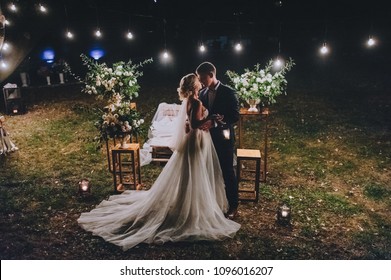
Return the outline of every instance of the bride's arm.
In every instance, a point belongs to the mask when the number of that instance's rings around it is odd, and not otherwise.
[[[197,100],[194,100],[191,105],[190,121],[192,129],[193,128],[198,128],[208,120],[208,118],[205,119],[203,115],[202,105],[201,101]]]

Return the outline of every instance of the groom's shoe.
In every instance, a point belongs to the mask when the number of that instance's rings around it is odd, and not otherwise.
[[[235,219],[238,214],[237,208],[233,208],[235,209],[229,209],[228,213],[227,211],[226,217],[231,220]]]

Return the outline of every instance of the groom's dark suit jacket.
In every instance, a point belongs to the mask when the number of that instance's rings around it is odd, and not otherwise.
[[[234,90],[223,84],[221,82],[216,92],[216,96],[211,109],[208,103],[208,89],[206,88],[200,91],[200,99],[209,112],[209,116],[213,114],[219,114],[224,116],[223,122],[224,120],[230,128],[231,136],[229,141],[232,146],[234,145],[234,133],[233,124],[239,120],[239,104],[237,95]],[[221,127],[210,128],[210,132],[215,146],[222,142],[226,143],[228,141],[224,139]]]
[[[203,104],[208,110],[210,115],[215,114],[219,114],[224,116],[223,122],[224,121],[230,129],[230,139],[226,140],[223,135],[222,128],[218,126],[210,129],[212,139],[219,158],[220,166],[221,166],[226,187],[226,193],[230,208],[236,208],[238,204],[238,189],[236,177],[233,167],[233,160],[235,137],[233,124],[239,120],[239,101],[236,92],[231,88],[221,83],[220,84],[217,89],[215,99],[212,108],[209,106],[207,88],[200,91],[199,97]]]

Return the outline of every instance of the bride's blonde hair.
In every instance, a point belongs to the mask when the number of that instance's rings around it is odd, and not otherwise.
[[[179,95],[179,99],[182,100],[189,97],[190,96],[195,93],[195,88],[196,90],[195,83],[198,78],[194,73],[190,73],[190,74],[185,75],[181,80],[177,89],[178,95]]]

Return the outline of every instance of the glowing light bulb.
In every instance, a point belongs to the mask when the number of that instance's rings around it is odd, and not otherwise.
[[[274,62],[274,67],[278,69],[282,67],[283,63],[283,62],[280,58],[276,58],[276,60]]]
[[[133,37],[133,36],[132,32],[128,31],[128,34],[127,32],[126,36],[128,39],[132,39]]]
[[[6,42],[4,42],[2,49],[2,50],[7,52],[10,48],[10,45]]]
[[[3,60],[1,60],[0,65],[1,68],[3,69],[7,69],[8,68],[8,64]]]
[[[170,63],[172,59],[171,55],[168,50],[165,49],[161,54],[161,59],[160,57],[161,63],[166,64]]]
[[[95,35],[95,36],[99,38],[100,36],[101,38],[102,34],[100,30],[101,29],[96,30]]]
[[[206,47],[202,44],[199,48],[200,52],[205,52],[206,51]]]
[[[238,52],[240,52],[242,50],[242,46],[241,43],[237,43],[235,46],[235,50]]]
[[[47,11],[47,9],[44,5],[40,4],[39,5],[39,9],[42,13],[46,13]]]
[[[370,47],[374,46],[376,43],[376,41],[371,37],[370,37],[367,42],[367,46]]]
[[[9,8],[12,12],[16,12],[17,10],[17,6],[13,3],[12,2],[9,6]]]
[[[7,18],[4,22],[5,25],[10,26],[11,24],[11,23]]]
[[[329,50],[326,44],[327,43],[324,43],[320,50],[320,53],[323,55],[325,55],[329,53]]]
[[[72,39],[74,36],[72,32],[68,30],[66,34],[66,36],[68,39]]]

